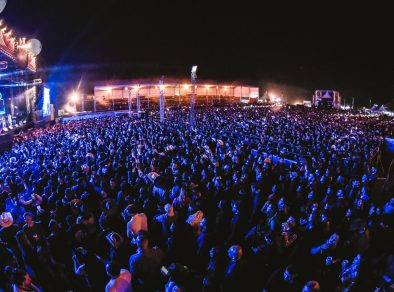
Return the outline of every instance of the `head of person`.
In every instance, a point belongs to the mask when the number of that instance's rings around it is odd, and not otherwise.
[[[288,265],[285,269],[283,275],[283,279],[287,282],[292,282],[298,275],[298,273],[295,265]]]
[[[228,251],[228,255],[230,259],[232,262],[236,262],[240,260],[241,259],[243,254],[243,250],[241,246],[237,245],[234,245],[230,247]]]
[[[314,280],[310,280],[312,281],[308,281],[304,286],[302,290],[302,292],[316,292],[320,291],[320,286],[319,282],[318,282]]]
[[[32,281],[30,276],[25,270],[19,269],[13,269],[12,274],[12,283],[15,285],[19,287],[28,287],[31,283]]]
[[[33,222],[33,217],[34,217],[32,213],[30,212],[25,212],[23,216],[24,220],[27,225],[31,225]]]
[[[164,208],[165,211],[167,215],[172,217],[174,214],[174,210],[172,204],[169,204],[169,203],[165,205]]]
[[[121,267],[119,263],[115,261],[110,261],[106,266],[106,272],[109,277],[114,279],[118,277],[120,275]]]

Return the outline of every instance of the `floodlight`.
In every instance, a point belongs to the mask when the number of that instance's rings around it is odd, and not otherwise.
[[[42,45],[40,41],[36,39],[31,39],[26,42],[29,52],[34,56],[35,56],[39,55],[42,49]]]
[[[7,3],[7,1],[5,0],[0,0],[0,13],[4,11],[2,10],[4,10]]]
[[[70,100],[75,103],[78,99],[78,94],[75,92],[73,92],[70,96]]]

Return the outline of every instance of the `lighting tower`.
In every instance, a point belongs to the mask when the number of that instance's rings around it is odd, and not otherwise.
[[[127,87],[125,89],[128,93],[128,116],[131,117],[132,104],[131,103],[131,89]]]
[[[160,122],[164,123],[164,118],[165,104],[164,87],[164,76],[162,76],[159,82],[159,94],[160,112]]]
[[[195,125],[195,115],[194,111],[195,103],[196,85],[197,79],[197,66],[193,66],[191,72],[192,93],[191,95],[190,102],[190,125],[193,126]]]
[[[140,99],[139,88],[140,88],[138,84],[135,88],[136,92],[137,108],[137,113],[138,115],[141,109],[141,103]]]

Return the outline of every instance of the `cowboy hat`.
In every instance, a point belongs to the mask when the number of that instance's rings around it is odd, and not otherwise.
[[[13,218],[11,213],[9,212],[2,212],[4,213],[0,214],[0,226],[5,228],[10,227],[13,223]]]

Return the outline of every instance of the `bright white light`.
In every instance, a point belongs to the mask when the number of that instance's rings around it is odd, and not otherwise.
[[[112,88],[111,87],[107,87],[106,90],[108,93],[112,91]]]
[[[139,90],[139,86],[138,85],[134,87],[135,91],[138,91]]]
[[[197,70],[197,67],[199,66],[193,66],[192,69],[192,73],[195,74]]]
[[[275,94],[271,93],[268,94],[271,100],[276,101],[277,98]]]
[[[208,89],[209,89],[209,85],[205,85],[205,88]]]
[[[184,84],[183,87],[186,91],[187,90],[189,89],[189,85],[188,84]]]
[[[43,106],[42,110],[43,112],[43,116],[49,116],[51,114],[50,111],[50,89],[46,87],[44,87],[43,102]]]
[[[78,94],[75,92],[71,94],[70,99],[71,101],[75,103],[78,99]]]

